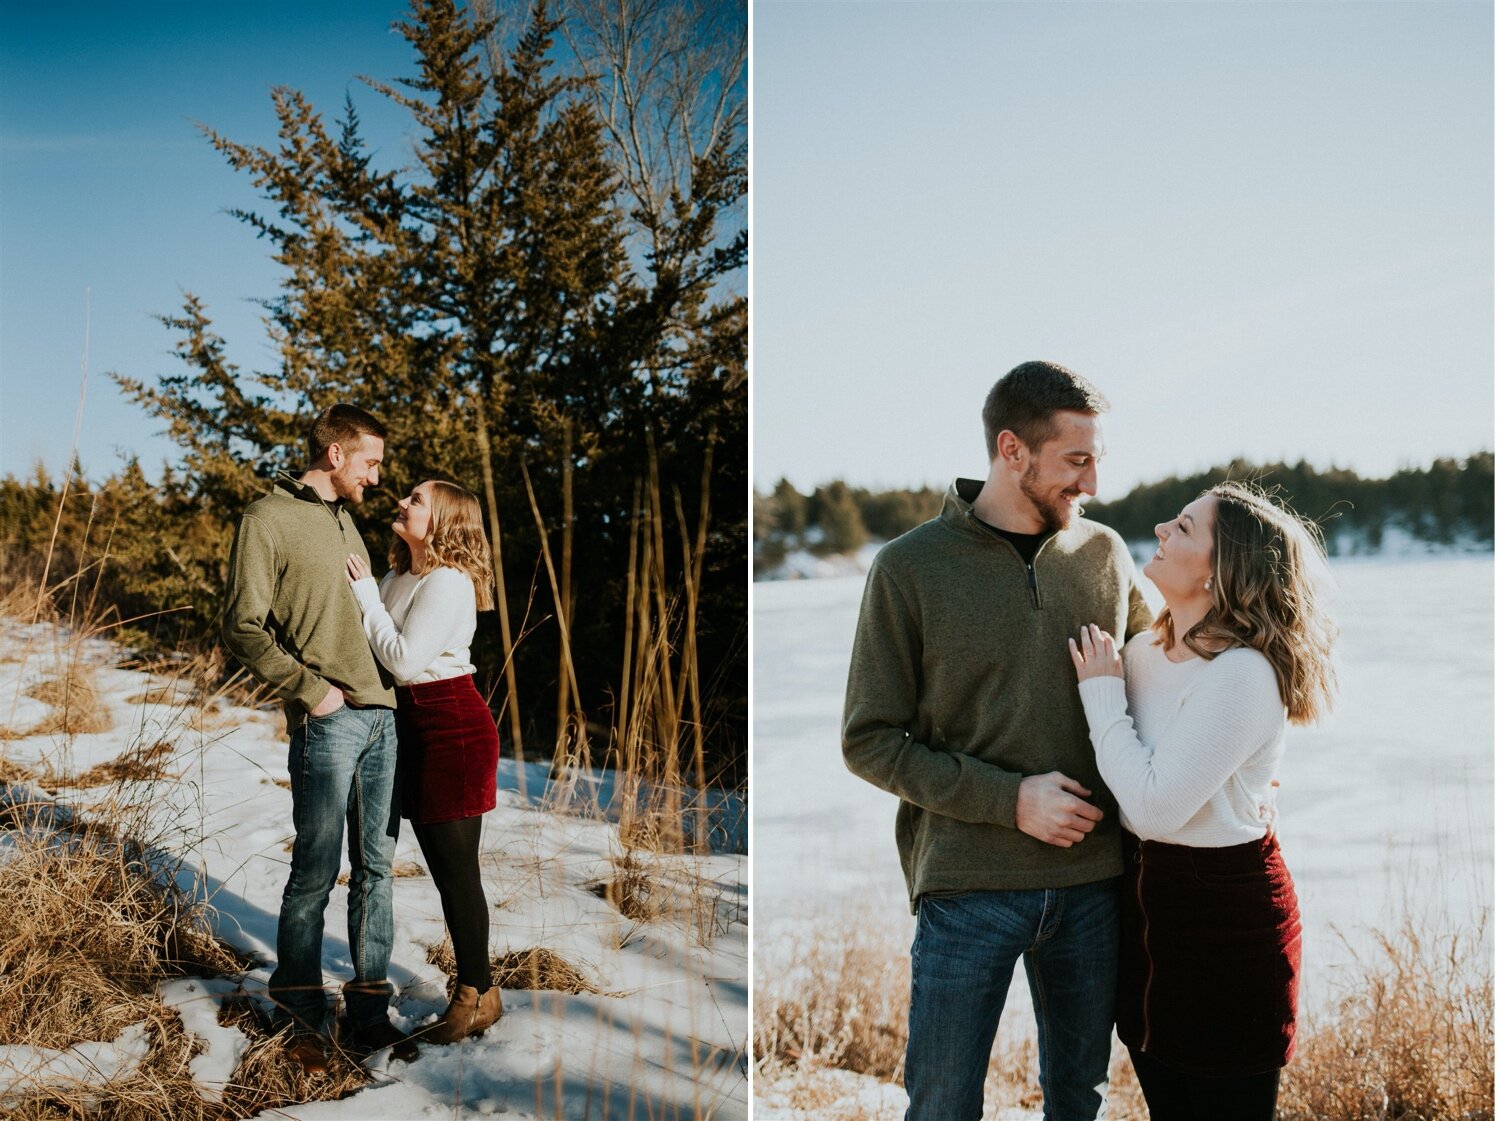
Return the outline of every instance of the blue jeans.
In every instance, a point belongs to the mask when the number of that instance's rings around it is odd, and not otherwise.
[[[354,1026],[369,1026],[387,1019],[391,989],[386,977],[393,939],[391,865],[400,821],[392,802],[397,741],[392,709],[343,707],[326,716],[310,719],[291,736],[289,763],[295,834],[289,877],[283,894],[277,933],[277,967],[267,986],[282,1018],[290,1018],[296,1031],[320,1031],[327,1009],[322,973],[323,914],[338,876],[346,820],[349,834],[348,939],[355,978],[345,989],[345,1007]]]
[[[1117,877],[1062,889],[964,892],[956,895],[925,895],[920,898],[912,957],[911,1001],[905,1082],[910,1098],[909,1121],[976,1121],[982,1116],[985,1073],[1017,958],[1023,956],[1038,1025],[1040,1072],[1046,1121],[1093,1121],[1104,1116],[1113,1019],[1118,929]]]

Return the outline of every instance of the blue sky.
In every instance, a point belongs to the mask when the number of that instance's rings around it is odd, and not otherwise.
[[[872,487],[944,483],[986,469],[979,410],[990,383],[1021,360],[1051,358],[1090,376],[1111,399],[1100,497],[1117,497],[1137,482],[1206,467],[1236,455],[1350,466],[1371,476],[1493,446],[1493,22],[1489,3],[803,3],[757,0],[754,16],[753,370],[754,480],[765,489],[783,474],[804,489],[836,477]]]
[[[406,5],[385,0],[258,0],[254,3],[35,3],[4,0],[0,4],[0,473],[26,474],[39,458],[55,473],[65,466],[72,437],[84,346],[85,290],[91,291],[90,370],[79,452],[88,475],[102,478],[133,452],[153,476],[176,447],[157,434],[163,425],[124,399],[105,373],[112,371],[149,381],[180,368],[169,352],[175,336],[152,317],[177,313],[188,290],[203,298],[231,358],[246,370],[274,365],[254,300],[276,295],[277,271],[264,244],[224,210],[259,205],[247,177],[231,169],[197,130],[199,121],[238,141],[270,145],[276,141],[270,89],[279,83],[301,89],[328,118],[340,116],[346,91],[353,96],[382,162],[407,163],[402,116],[356,79],[361,73],[384,80],[411,72],[411,48],[390,26]]]

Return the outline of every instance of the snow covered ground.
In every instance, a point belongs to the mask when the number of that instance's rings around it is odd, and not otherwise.
[[[1335,711],[1318,727],[1289,729],[1281,774],[1279,837],[1299,895],[1304,922],[1303,1011],[1319,1014],[1354,971],[1352,954],[1373,951],[1376,931],[1393,933],[1408,914],[1437,931],[1477,929],[1492,916],[1494,873],[1494,559],[1488,554],[1335,560],[1342,688]],[[785,975],[785,948],[854,928],[886,935],[897,954],[910,943],[911,925],[894,839],[895,798],[847,773],[838,745],[843,692],[864,578],[856,573],[841,578],[757,584],[755,596],[754,726],[756,974],[769,979]],[[849,1077],[847,1088],[828,1086],[818,1117],[900,1118],[903,1093]],[[1002,1039],[1032,1032],[1029,995],[1019,970],[1007,1002]],[[814,1116],[788,1108],[758,1081],[755,1110],[757,1118]]]
[[[499,806],[486,819],[480,859],[492,912],[491,953],[545,947],[584,973],[598,993],[505,990],[505,1015],[484,1036],[446,1047],[426,1047],[412,1065],[374,1056],[372,1083],[350,1098],[272,1111],[276,1117],[354,1119],[505,1116],[520,1118],[744,1118],[748,1111],[748,894],[743,801],[721,797],[713,852],[701,856],[634,852],[637,864],[661,898],[675,901],[650,921],[628,919],[598,892],[626,851],[607,816],[555,810],[545,767],[501,762]],[[118,667],[121,651],[97,639],[73,645],[63,629],[0,620],[0,723],[15,730],[34,727],[51,709],[23,693],[77,656],[91,664],[111,728],[95,734],[30,736],[5,744],[4,758],[21,766],[82,770],[117,758],[131,745],[169,742],[168,777],[152,786],[154,843],[187,857],[185,872],[216,908],[218,935],[261,963],[245,977],[245,989],[262,993],[274,959],[276,919],[289,858],[291,803],[280,712],[220,705],[204,715],[165,679]],[[395,1022],[409,1030],[443,1011],[445,975],[427,961],[427,948],[445,937],[439,901],[413,836],[404,829],[396,851],[396,935],[390,977],[396,987]],[[192,1068],[206,1096],[227,1078],[245,1041],[241,1033],[216,1023],[217,997],[235,986],[231,980],[182,979],[163,985],[163,997],[203,1041]],[[16,1079],[5,1067],[49,1065],[64,1073],[139,1062],[145,1046],[140,1032],[47,1054],[0,1053],[0,1101]],[[345,890],[339,886],[328,906],[323,968],[330,987],[352,975],[344,929]],[[83,807],[101,791],[68,789],[60,797]]]

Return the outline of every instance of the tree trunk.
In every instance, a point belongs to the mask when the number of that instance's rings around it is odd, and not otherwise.
[[[501,632],[507,697],[505,706],[508,712],[520,791],[524,798],[526,791],[522,734],[514,659],[514,651],[502,561],[502,537],[494,479],[492,452],[489,437],[485,395],[482,389],[477,400],[476,427],[492,548],[496,604]]]

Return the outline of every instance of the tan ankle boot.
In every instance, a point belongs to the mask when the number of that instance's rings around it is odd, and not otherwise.
[[[482,995],[472,986],[457,984],[447,1008],[439,1019],[418,1033],[423,1042],[433,1044],[449,1044],[483,1031],[497,1020],[503,1012],[499,987],[492,984]]]

